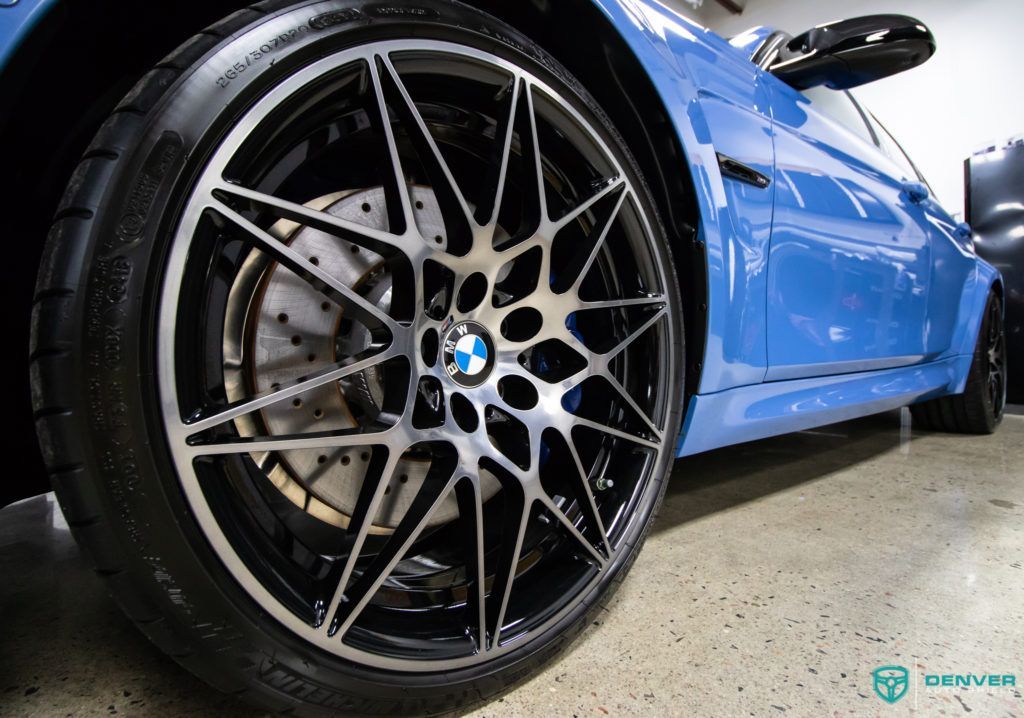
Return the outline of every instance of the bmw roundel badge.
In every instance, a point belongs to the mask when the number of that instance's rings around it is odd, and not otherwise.
[[[465,321],[451,327],[445,336],[442,348],[442,357],[445,370],[450,378],[461,386],[471,388],[482,384],[488,377],[494,364],[494,346],[489,334],[483,326],[475,322]]]

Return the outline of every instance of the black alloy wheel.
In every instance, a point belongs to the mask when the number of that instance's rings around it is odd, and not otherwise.
[[[674,272],[653,202],[621,138],[578,83],[509,27],[457,4],[426,2],[432,13],[376,15],[370,6],[342,1],[269,6],[235,16],[199,43],[156,71],[133,92],[150,103],[137,112],[116,114],[100,136],[103,177],[77,190],[92,209],[74,228],[87,252],[50,240],[64,274],[40,281],[86,288],[62,295],[60,312],[80,317],[53,330],[74,351],[37,380],[39,397],[68,393],[69,414],[52,428],[51,466],[82,465],[81,479],[56,485],[66,510],[96,513],[96,523],[78,533],[103,571],[116,576],[115,596],[154,639],[198,675],[263,707],[292,707],[304,712],[439,712],[487,698],[548,661],[581,630],[633,562],[663,494],[679,431],[683,369],[681,307]],[[145,183],[153,192],[126,215],[124,200]],[[41,324],[56,327],[58,310],[42,307]],[[232,58],[258,47],[241,71]]]

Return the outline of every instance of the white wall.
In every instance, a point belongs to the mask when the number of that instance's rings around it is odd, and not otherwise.
[[[868,107],[898,140],[928,180],[940,201],[953,213],[963,212],[963,160],[980,147],[1004,143],[1009,137],[1024,134],[1024,0],[862,0],[841,3],[834,0],[747,0],[743,14],[734,16],[712,0],[706,0],[696,12],[681,0],[662,1],[727,38],[756,25],[766,25],[796,34],[823,22],[876,13],[900,13],[916,17],[927,25],[936,37],[937,51],[925,65],[853,90],[858,99]]]

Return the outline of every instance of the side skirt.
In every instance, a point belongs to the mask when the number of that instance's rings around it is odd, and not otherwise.
[[[735,388],[711,394],[696,395],[691,398],[677,448],[677,456],[690,455],[721,447],[851,419],[889,410],[956,391],[969,370],[972,356],[960,355],[937,361],[906,367],[850,374],[771,382]]]

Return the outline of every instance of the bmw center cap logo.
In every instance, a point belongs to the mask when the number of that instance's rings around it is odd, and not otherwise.
[[[443,362],[445,370],[451,379],[462,386],[471,388],[482,384],[489,375],[494,363],[494,347],[489,335],[482,325],[471,321],[465,321],[452,327],[445,337],[443,345]]]

